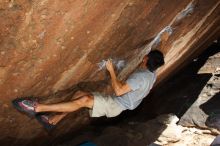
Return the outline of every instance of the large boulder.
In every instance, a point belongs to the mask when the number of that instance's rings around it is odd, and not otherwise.
[[[77,131],[89,123],[87,111],[83,110],[70,115],[60,124],[54,132],[49,134],[43,130],[41,126],[35,121],[17,112],[11,105],[11,100],[18,97],[25,96],[33,96],[42,100],[48,103],[53,103],[69,99],[78,87],[86,87],[89,89],[104,91],[102,87],[108,84],[108,76],[105,71],[103,64],[107,58],[112,58],[119,70],[119,77],[122,79],[126,78],[130,72],[134,70],[141,59],[147,52],[158,47],[160,43],[160,36],[162,32],[168,31],[170,36],[162,50],[165,55],[166,65],[158,71],[158,82],[162,81],[178,70],[192,58],[204,49],[215,39],[219,36],[219,20],[220,2],[217,0],[208,1],[200,0],[174,0],[165,1],[125,0],[115,1],[109,0],[103,1],[59,0],[61,1],[49,0],[5,0],[0,2],[0,88],[0,130],[1,136],[0,141],[2,145],[45,145],[49,144],[68,132]],[[66,92],[59,92],[64,89]],[[141,44],[146,44],[142,47],[141,48]]]
[[[214,75],[209,79],[209,80],[206,85],[201,91],[197,99],[181,118],[179,124],[183,125],[184,126],[198,126],[202,128],[215,128],[219,130],[220,130],[219,124],[220,122],[220,116],[219,118],[220,110],[219,108],[220,104],[220,80],[218,68],[219,61],[220,57],[220,53],[217,53],[209,58],[205,64],[199,71],[199,73],[205,72],[207,73],[208,71]]]

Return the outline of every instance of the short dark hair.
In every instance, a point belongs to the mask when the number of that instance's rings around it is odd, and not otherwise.
[[[148,60],[146,64],[148,69],[152,72],[156,70],[161,66],[164,65],[164,56],[162,52],[158,50],[154,50],[150,52],[147,56],[148,56]]]

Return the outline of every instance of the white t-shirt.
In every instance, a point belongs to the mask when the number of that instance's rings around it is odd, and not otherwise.
[[[127,109],[132,110],[134,109],[140,104],[144,97],[146,97],[149,93],[155,82],[156,78],[156,77],[155,73],[150,71],[147,69],[139,69],[130,75],[126,82],[130,87],[131,89],[131,91],[121,96],[116,96],[114,99],[115,101],[121,105],[124,109],[125,110]]]

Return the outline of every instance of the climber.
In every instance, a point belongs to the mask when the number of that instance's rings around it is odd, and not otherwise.
[[[114,117],[118,115],[123,111],[128,109],[131,110],[135,109],[148,94],[152,87],[156,79],[155,70],[164,64],[164,57],[162,53],[158,50],[154,50],[144,57],[137,70],[129,76],[125,83],[118,80],[111,60],[107,60],[106,66],[111,78],[111,83],[115,93],[115,95],[106,95],[97,92],[91,93],[80,91],[76,92],[74,96],[72,101],[54,104],[42,104],[32,100],[28,99],[18,98],[12,101],[12,103],[16,109],[29,115],[30,116],[35,116],[40,123],[48,130],[53,129],[58,122],[65,117],[68,113],[76,111],[82,108],[88,108],[91,117],[99,117],[103,116],[110,117]],[[53,116],[49,116],[43,113],[46,112],[56,112],[61,113]]]
[[[156,79],[155,70],[159,67],[164,64],[164,60],[163,55],[160,51],[154,50],[144,57],[144,58],[138,69],[132,74],[130,75],[125,84],[117,79],[111,59],[106,62],[106,67],[110,74],[112,86],[115,92],[116,96],[104,95],[100,93],[88,93],[81,91],[77,92],[74,97],[75,100],[63,103],[53,104],[40,104],[35,101],[27,99],[18,98],[13,101],[13,105],[19,110],[33,116],[35,115],[39,121],[43,124],[45,128],[49,129],[56,125],[64,116],[70,112],[73,112],[79,109],[84,107],[89,108],[90,116],[93,117],[107,116],[108,117],[114,117],[118,115],[123,111],[127,109],[132,110],[136,108],[141,102],[144,97],[146,97],[153,85]],[[62,114],[56,115],[50,118],[44,114],[40,115],[35,114],[42,112],[62,112]]]

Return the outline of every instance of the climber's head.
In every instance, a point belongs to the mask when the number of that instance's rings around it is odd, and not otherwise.
[[[152,51],[147,55],[144,57],[143,62],[146,66],[151,72],[156,71],[160,66],[164,65],[164,56],[162,52],[158,50],[154,50]]]

